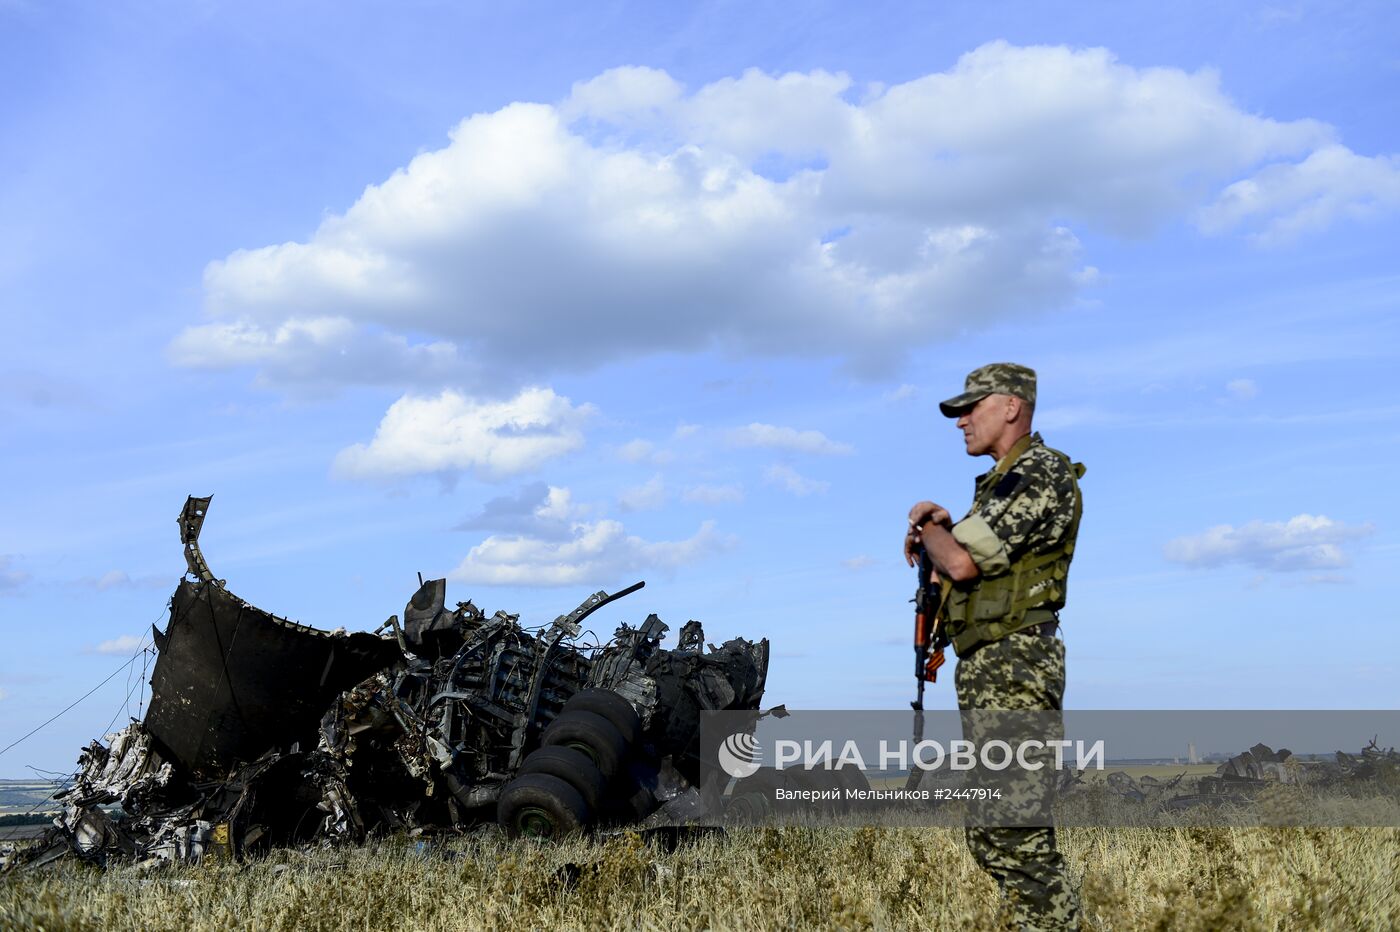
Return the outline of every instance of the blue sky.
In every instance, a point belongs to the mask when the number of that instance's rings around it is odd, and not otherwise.
[[[1400,15],[1391,4],[706,4],[492,5],[55,4],[6,0],[0,21],[0,305],[9,337],[0,346],[0,613],[10,647],[0,664],[0,747],[74,700],[131,656],[184,568],[173,521],[186,495],[215,493],[203,549],[231,590],[259,606],[323,628],[370,629],[403,608],[419,573],[449,576],[449,597],[547,622],[593,591],[647,579],[648,588],[596,617],[600,635],[656,611],[673,628],[698,617],[712,639],[767,635],[775,645],[768,699],[798,707],[900,708],[909,698],[910,573],[897,554],[904,511],[925,496],[962,513],[980,470],[936,407],[975,365],[1008,358],[1040,371],[1039,427],[1049,442],[1087,463],[1085,518],[1065,615],[1071,708],[1393,708],[1399,638],[1390,587],[1400,522],[1386,467],[1397,458],[1397,246],[1400,241]],[[0,761],[0,774],[69,769],[79,747],[138,702],[125,673]],[[951,685],[938,683],[929,702],[952,708]]]

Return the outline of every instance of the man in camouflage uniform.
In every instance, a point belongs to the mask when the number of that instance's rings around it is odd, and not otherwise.
[[[966,516],[954,524],[947,509],[927,500],[912,506],[904,547],[906,559],[915,566],[918,546],[925,548],[944,587],[943,623],[959,659],[954,679],[966,737],[979,744],[989,736],[1008,738],[1013,731],[1043,739],[1060,737],[1062,698],[1065,682],[1065,645],[1058,637],[1058,609],[1064,606],[1065,583],[1082,507],[1077,480],[1084,470],[1030,432],[1037,387],[1034,370],[1016,364],[998,363],[979,368],[967,376],[964,392],[940,404],[943,415],[957,418],[969,456],[991,455],[997,466],[977,479],[973,503]],[[1014,768],[1000,775],[1007,793],[996,809],[975,810],[965,835],[972,855],[1000,886],[1013,921],[1027,929],[1078,929],[1078,904],[1067,882],[1049,813],[1054,767],[1031,773]]]

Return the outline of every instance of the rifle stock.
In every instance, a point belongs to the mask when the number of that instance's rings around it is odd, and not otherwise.
[[[917,697],[910,705],[917,713],[923,710],[924,685],[928,682],[936,682],[937,669],[945,663],[944,652],[948,640],[942,626],[940,616],[947,589],[946,581],[935,586],[932,581],[934,566],[926,549],[921,544],[918,548],[919,562],[919,585],[914,598],[915,610],[914,648]]]
[[[948,642],[941,624],[940,615],[947,590],[946,582],[936,586],[932,582],[934,567],[926,548],[921,543],[917,550],[919,557],[919,584],[914,597],[915,611],[914,649],[915,657],[916,699],[909,704],[914,711],[913,736],[915,744],[922,741],[924,732],[923,701],[926,682],[936,682],[937,669],[945,663],[944,648]],[[907,783],[908,789],[916,789],[920,773],[915,769],[910,772]]]

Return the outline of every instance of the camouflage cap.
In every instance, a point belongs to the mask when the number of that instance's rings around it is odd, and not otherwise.
[[[963,393],[940,403],[940,410],[947,417],[960,417],[982,399],[991,394],[1004,394],[1016,396],[1034,405],[1036,398],[1036,373],[1032,368],[1012,363],[992,363],[974,370],[967,376]]]

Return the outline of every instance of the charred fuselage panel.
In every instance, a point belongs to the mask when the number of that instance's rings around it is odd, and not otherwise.
[[[284,621],[242,601],[214,582],[182,580],[172,598],[169,626],[158,640],[160,648],[151,683],[153,696],[144,724],[168,757],[198,779],[221,779],[236,763],[254,761],[267,751],[301,742],[304,749],[315,745],[320,719],[334,697],[400,658],[396,644],[368,634],[334,634]]]

